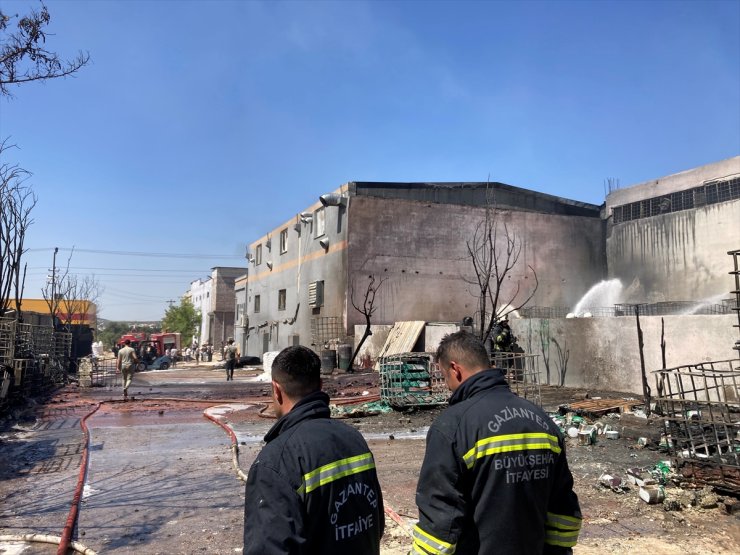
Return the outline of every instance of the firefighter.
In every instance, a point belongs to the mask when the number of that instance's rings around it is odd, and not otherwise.
[[[435,421],[428,432],[426,451],[419,478],[416,496],[420,521],[414,528],[413,553],[428,554],[561,554],[570,553],[577,540],[581,524],[581,514],[566,456],[563,436],[550,418],[540,408],[513,394],[499,369],[490,369],[484,346],[472,334],[462,331],[443,337],[435,356],[452,393],[448,407]]]
[[[516,340],[509,325],[508,319],[503,319],[494,326],[492,336],[493,334],[494,352],[513,352],[512,348]]]
[[[320,359],[313,351],[300,345],[284,349],[275,359],[272,366],[272,387],[273,407],[279,419],[264,438],[267,443],[249,470],[246,488],[243,555],[299,554],[303,555],[326,554],[377,555],[384,528],[383,502],[372,453],[358,430],[330,418],[329,397],[321,391]]]

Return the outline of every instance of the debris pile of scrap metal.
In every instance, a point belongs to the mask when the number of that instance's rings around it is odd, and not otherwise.
[[[656,417],[648,418],[639,406],[641,401],[629,399],[606,399],[595,398],[560,406],[559,412],[550,415],[574,449],[586,448],[602,440],[622,440],[613,445],[635,450],[650,449],[663,453],[660,460],[647,466],[626,468],[621,472],[604,472],[598,478],[597,485],[618,494],[634,492],[645,503],[656,505],[661,504],[666,511],[677,511],[693,508],[708,509],[723,505],[727,512],[731,514],[740,510],[740,501],[732,497],[723,497],[715,492],[713,487],[697,488],[682,472],[678,472],[675,460],[662,458],[674,449],[672,436],[659,430],[654,424],[662,421]]]
[[[683,476],[734,494],[740,494],[740,360],[729,360],[676,367],[655,372],[657,385],[656,410],[665,420],[666,444]]]

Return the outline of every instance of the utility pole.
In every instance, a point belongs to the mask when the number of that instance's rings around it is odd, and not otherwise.
[[[56,328],[55,320],[57,311],[56,308],[56,257],[59,249],[55,246],[53,256],[53,262],[51,272],[51,291],[50,310],[52,322],[52,326]]]
[[[56,281],[56,256],[58,252],[58,247],[55,247],[53,256],[52,273],[52,300],[56,299],[55,295]]]

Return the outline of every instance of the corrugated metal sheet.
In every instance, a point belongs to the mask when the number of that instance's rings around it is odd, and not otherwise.
[[[377,358],[379,358],[391,355],[396,355],[411,352],[419,337],[425,325],[425,321],[404,321],[400,322],[396,322],[390,331],[386,341]]]

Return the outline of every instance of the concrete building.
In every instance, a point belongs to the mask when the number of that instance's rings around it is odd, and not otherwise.
[[[203,280],[198,279],[192,282],[190,288],[184,296],[189,298],[195,307],[201,314],[201,322],[199,344],[207,342],[213,344],[216,348],[220,348],[221,344],[234,335],[235,307],[235,284],[236,278],[245,274],[247,268],[239,267],[213,267],[210,278]]]
[[[235,298],[234,309],[235,313],[234,338],[236,344],[239,348],[240,353],[247,353],[247,330],[249,326],[249,322],[246,311],[247,307],[247,290],[248,272],[242,275],[237,277],[234,284]]]
[[[255,355],[301,342],[319,350],[327,339],[349,342],[355,325],[364,324],[363,315],[352,307],[352,295],[361,304],[370,276],[384,281],[376,299],[373,323],[380,327],[400,320],[457,321],[476,312],[476,287],[470,283],[475,277],[466,246],[486,212],[486,196],[492,192],[497,221],[521,241],[522,249],[518,265],[502,286],[507,299],[520,286],[519,301],[533,290],[535,273],[539,285],[528,307],[572,308],[592,286],[608,278],[618,278],[624,286],[620,303],[652,303],[660,301],[720,302],[730,292],[728,251],[740,247],[740,156],[610,192],[602,207],[497,183],[395,183],[349,182],[250,244],[250,274],[240,282],[240,305],[246,304],[242,351]],[[634,324],[626,319],[584,321],[536,318],[516,321],[513,326],[523,345],[569,345],[573,369],[564,380],[567,385],[619,388],[638,392],[642,389],[635,370],[636,348],[630,342]],[[669,361],[717,360],[731,356],[729,316],[669,317],[673,338]],[[644,324],[649,333],[661,327],[648,316]],[[702,324],[701,333],[692,327]],[[701,342],[687,340],[701,336]]]
[[[201,315],[201,322],[199,327],[198,342],[202,344],[207,341],[210,336],[210,319],[206,316],[210,313],[211,299],[211,291],[212,281],[210,277],[202,281],[200,278],[191,282],[190,287],[183,297],[188,298],[195,308]],[[183,341],[189,342],[191,338],[183,338]]]
[[[357,303],[361,303],[371,275],[384,282],[377,296],[373,323],[389,324],[398,320],[457,321],[476,312],[475,275],[465,247],[486,211],[487,195],[493,194],[500,231],[499,243],[504,242],[503,226],[522,241],[519,262],[503,289],[508,299],[520,286],[519,301],[535,289],[535,273],[539,284],[532,303],[552,307],[574,303],[590,285],[607,275],[600,207],[498,183],[392,183],[350,182],[335,190],[250,245],[250,271],[246,294],[248,326],[247,353],[257,355],[297,343],[314,345],[318,350],[326,340],[343,341],[365,317],[352,306],[352,292]]]
[[[718,300],[727,294],[728,251],[740,248],[740,156],[614,191],[607,196],[604,211],[607,224],[605,241],[609,277],[620,279],[628,292],[628,301],[637,302]]]

